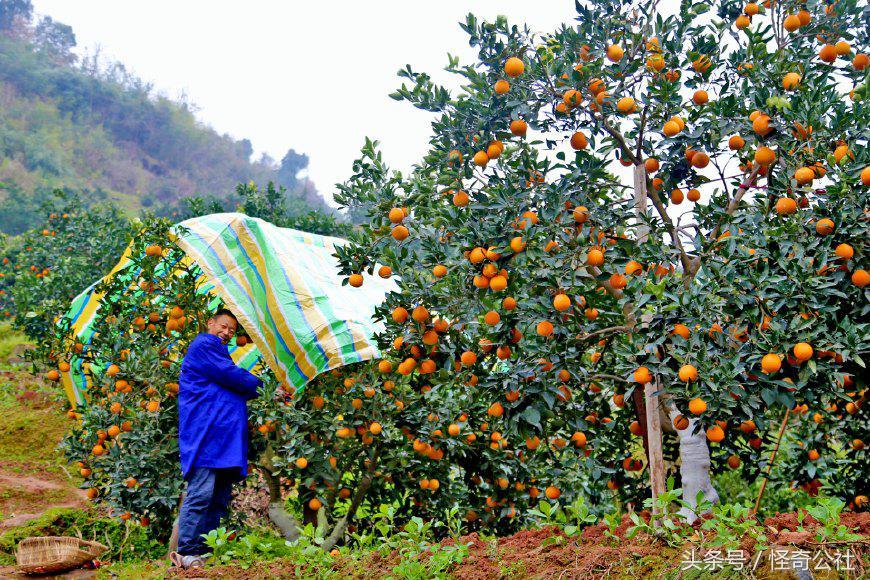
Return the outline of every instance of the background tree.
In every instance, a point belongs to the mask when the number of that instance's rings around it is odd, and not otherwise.
[[[2,0],[0,3],[0,30],[8,31],[13,29],[20,25],[30,23],[33,11],[31,0]]]

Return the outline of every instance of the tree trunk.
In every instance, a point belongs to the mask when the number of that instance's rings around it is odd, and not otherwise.
[[[679,447],[681,463],[680,469],[683,500],[691,507],[682,507],[678,513],[690,523],[694,522],[698,516],[693,509],[697,506],[697,499],[699,492],[703,493],[702,499],[715,504],[720,500],[718,494],[713,486],[710,474],[710,455],[705,433],[702,429],[695,433],[697,419],[688,418],[689,426],[682,430],[676,430],[673,426],[673,421],[680,413],[672,401],[667,401],[666,405],[670,421],[662,421],[668,431],[675,432],[679,440]]]
[[[297,521],[284,508],[284,502],[281,492],[280,479],[265,467],[259,466],[261,472],[268,485],[269,491],[269,501],[268,516],[271,522],[277,526],[285,538],[290,541],[294,541],[298,539],[300,534],[300,527]]]
[[[322,545],[322,549],[327,552],[331,550],[339,540],[343,537],[349,523],[362,502],[373,480],[373,475],[376,470],[378,463],[380,451],[380,447],[376,447],[371,459],[367,470],[360,482],[353,497],[348,512],[335,525],[332,532]]]

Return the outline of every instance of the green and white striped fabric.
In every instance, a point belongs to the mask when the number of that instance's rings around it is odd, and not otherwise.
[[[398,291],[396,282],[364,274],[364,285],[358,289],[343,285],[334,253],[337,246],[347,244],[346,240],[277,227],[263,220],[236,213],[225,213],[193,218],[173,227],[173,239],[186,254],[185,261],[193,260],[203,272],[203,279],[198,291],[215,295],[214,306],[221,301],[236,315],[253,342],[243,347],[230,346],[231,355],[237,364],[250,371],[261,358],[283,383],[299,388],[324,371],[352,363],[380,358],[374,335],[382,328],[373,321],[374,311],[390,291]],[[72,333],[82,344],[88,344],[93,333],[92,328],[104,296],[96,291],[97,282],[74,299],[66,316],[70,320]],[[63,384],[73,407],[84,403],[90,369],[79,359],[70,361],[71,369],[62,375]],[[138,275],[131,244],[105,279],[120,276],[134,280]]]

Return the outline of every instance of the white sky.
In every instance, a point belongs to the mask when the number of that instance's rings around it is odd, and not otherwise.
[[[78,40],[78,51],[92,53],[98,44],[105,59],[116,60],[171,98],[184,92],[199,109],[198,118],[222,133],[251,140],[257,154],[264,151],[279,161],[290,147],[310,156],[310,176],[324,196],[332,193],[334,184],[346,180],[366,136],[379,140],[387,163],[395,169],[407,169],[426,152],[432,115],[387,96],[401,84],[394,73],[407,63],[449,86],[458,86],[444,70],[448,52],[460,56],[462,63],[470,63],[476,54],[458,24],[471,9],[477,17],[491,20],[504,13],[511,23],[527,23],[534,31],[550,31],[575,17],[573,0],[549,0],[532,3],[527,0],[442,0],[438,2],[395,1],[341,2],[296,2],[272,0],[172,0],[130,1],[108,0],[33,0],[35,12],[72,26]]]

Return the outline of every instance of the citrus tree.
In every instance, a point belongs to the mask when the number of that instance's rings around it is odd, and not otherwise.
[[[55,190],[52,197],[41,208],[46,219],[41,226],[17,236],[6,239],[0,247],[0,316],[10,319],[33,340],[37,340],[51,330],[53,318],[64,311],[71,300],[114,264],[133,233],[130,221],[115,207],[101,204],[87,209],[78,195],[60,190]]]
[[[400,289],[378,311],[386,326],[378,341],[386,358],[324,374],[297,393],[267,377],[265,393],[251,406],[252,460],[265,473],[277,515],[283,489],[293,486],[305,519],[329,523],[327,548],[384,504],[396,504],[398,517],[443,517],[445,510],[458,511],[469,524],[506,532],[522,524],[541,499],[569,501],[582,495],[600,510],[649,497],[645,385],[656,390],[665,429],[664,454],[691,504],[699,493],[715,502],[710,470],[735,469],[750,482],[760,475],[785,423],[784,449],[798,450],[777,460],[795,487],[844,496],[858,509],[867,493],[865,362],[867,347],[866,215],[869,177],[866,148],[866,41],[856,2],[762,4],[682,2],[677,15],[658,14],[654,2],[577,2],[577,24],[540,36],[501,20],[486,24],[469,15],[463,26],[480,55],[472,65],[449,64],[464,86],[457,95],[407,66],[395,97],[435,114],[428,152],[408,175],[390,171],[371,140],[335,199],[369,221],[337,252],[349,285],[365,285],[365,275],[400,276]],[[57,365],[78,348],[95,363],[92,396],[68,445],[97,497],[134,516],[170,518],[179,487],[173,391],[183,350],[214,305],[193,291],[194,270],[172,277],[157,275],[162,263],[174,263],[178,251],[166,238],[168,224],[149,224],[136,241],[142,274],[128,293],[120,284],[108,294],[120,296],[90,344],[78,346],[60,331],[44,360]],[[290,536],[299,525],[284,513],[279,519]]]
[[[460,427],[445,456],[464,477],[483,479],[478,491],[493,519],[514,516],[513,505],[546,488],[548,498],[610,489],[629,502],[647,494],[646,461],[631,438],[646,435],[643,388],[650,383],[659,394],[665,428],[677,435],[665,441],[665,458],[679,459],[685,500],[717,499],[708,470],[740,469],[751,482],[765,465],[783,420],[803,450],[787,461],[794,484],[817,492],[819,484],[850,499],[866,495],[864,359],[867,349],[866,245],[869,172],[866,151],[867,38],[856,2],[796,3],[681,2],[676,14],[662,15],[654,2],[577,2],[577,22],[549,34],[534,35],[501,19],[489,24],[469,16],[464,24],[479,61],[465,67],[452,59],[447,70],[459,76],[464,88],[457,95],[409,67],[399,73],[408,81],[392,96],[435,114],[427,154],[408,176],[389,170],[370,141],[337,200],[371,220],[341,256],[350,284],[361,282],[354,275],[383,263],[401,278],[401,290],[382,310],[388,325],[383,340],[396,371],[426,392],[425,406],[437,419],[431,429],[411,434],[434,446],[451,424]],[[586,487],[566,484],[580,470],[587,472]]]

